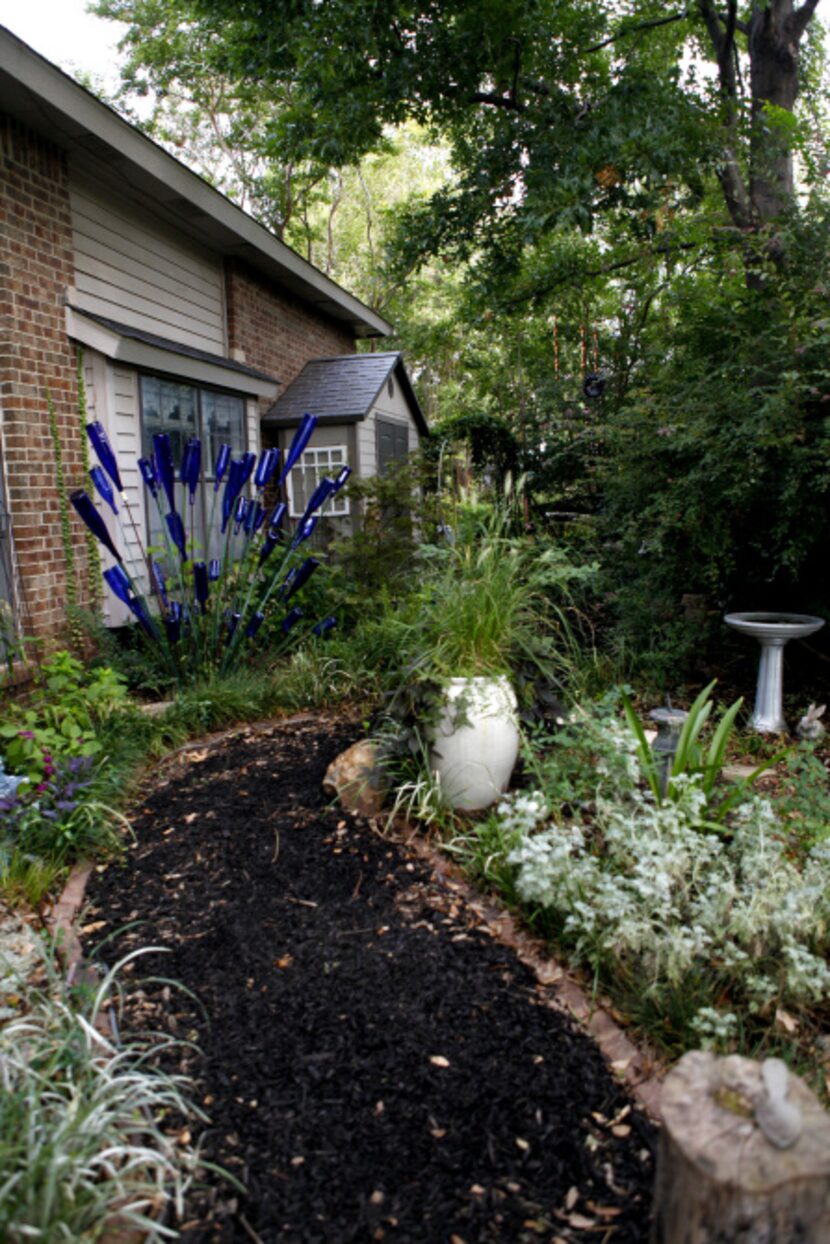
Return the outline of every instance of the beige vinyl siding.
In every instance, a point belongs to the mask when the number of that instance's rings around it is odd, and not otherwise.
[[[75,287],[71,302],[81,310],[85,310],[173,341],[217,354],[226,353],[223,276],[220,259],[175,235],[172,231],[129,205],[111,201],[74,175],[70,191],[75,253]]]
[[[374,415],[373,410],[367,418],[355,424],[357,445],[357,468],[360,478],[371,478],[377,474],[377,464],[376,433]]]
[[[129,513],[118,499],[121,524],[98,495],[89,481],[87,491],[94,497],[112,538],[122,555],[126,569],[146,588],[146,573],[139,540],[130,520],[130,514],[143,540],[145,531],[144,490],[137,464],[141,452],[138,404],[138,377],[134,370],[112,363],[98,352],[86,350],[84,368],[89,420],[98,420],[103,424],[115,452],[122,482],[127,496]],[[102,584],[104,621],[108,626],[120,626],[132,620],[132,615],[106,585]],[[99,545],[103,569],[114,563],[111,555]],[[96,463],[95,454],[91,449],[91,462]]]
[[[375,417],[386,419],[391,422],[404,423],[408,424],[408,445],[410,453],[415,451],[419,444],[419,438],[418,431],[408,405],[396,377],[392,376],[393,390],[391,397],[388,391],[387,385],[384,384],[373,408],[370,417],[373,422]],[[372,432],[373,438],[375,434],[373,423]]]

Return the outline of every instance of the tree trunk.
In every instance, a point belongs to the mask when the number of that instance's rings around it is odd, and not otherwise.
[[[792,1074],[786,1081],[787,1109],[801,1111],[801,1132],[782,1149],[766,1138],[771,1132],[765,1113],[761,1064],[739,1056],[723,1058],[697,1051],[686,1054],[666,1078],[661,1101],[663,1124],[658,1155],[655,1194],[655,1218],[650,1244],[827,1244],[830,1239],[830,1119],[810,1090]]]
[[[786,6],[778,4],[755,10],[749,26],[748,45],[750,64],[751,108],[750,165],[750,198],[757,225],[761,227],[781,216],[791,204],[793,193],[793,163],[790,133],[785,125],[768,112],[767,105],[793,113],[799,85],[798,33],[792,29],[792,12],[784,15],[779,11]]]

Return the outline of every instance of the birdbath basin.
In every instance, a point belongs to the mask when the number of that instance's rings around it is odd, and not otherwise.
[[[787,729],[783,713],[783,649],[789,640],[805,637],[816,632],[825,625],[824,619],[809,615],[771,612],[742,612],[725,614],[725,623],[740,633],[756,638],[761,646],[761,652],[752,724],[756,731],[763,733],[779,733]]]

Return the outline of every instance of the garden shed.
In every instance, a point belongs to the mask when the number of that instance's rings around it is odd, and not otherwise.
[[[357,477],[366,478],[386,473],[392,463],[405,460],[429,431],[400,352],[390,351],[325,357],[310,360],[262,418],[263,443],[286,448],[304,413],[315,412],[319,420],[312,445],[305,453],[288,480],[288,502],[291,515],[301,515],[307,498],[321,478],[349,465]],[[345,535],[353,526],[348,491],[338,495],[328,514],[339,522]]]

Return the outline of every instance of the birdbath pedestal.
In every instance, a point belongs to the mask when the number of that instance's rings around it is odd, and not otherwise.
[[[754,709],[751,724],[759,733],[781,733],[787,728],[783,713],[783,649],[790,639],[802,638],[819,630],[825,623],[823,619],[814,616],[787,613],[743,612],[726,614],[724,618],[726,624],[743,634],[754,637],[761,644],[761,652]]]

